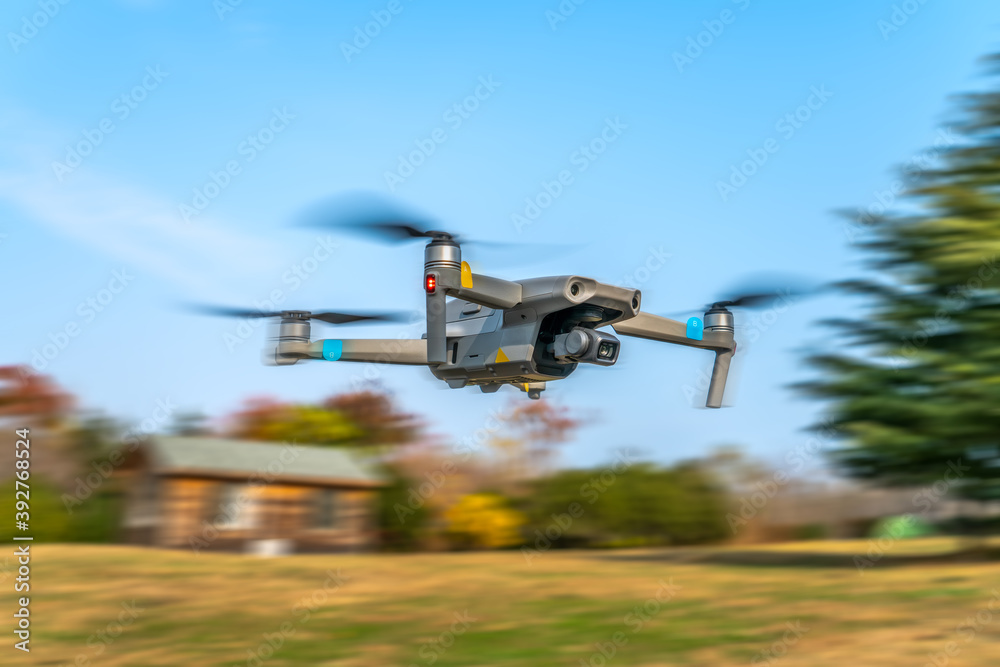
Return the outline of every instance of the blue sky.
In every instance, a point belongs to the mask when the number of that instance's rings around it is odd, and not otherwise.
[[[537,244],[574,242],[576,250],[527,265],[479,264],[477,270],[508,278],[578,273],[611,283],[634,282],[643,290],[645,311],[666,313],[702,305],[747,274],[763,271],[799,272],[822,282],[858,274],[858,255],[835,210],[871,206],[896,178],[893,168],[934,145],[953,108],[948,96],[983,85],[975,59],[997,48],[998,9],[986,1],[796,3],[718,0],[704,3],[584,2],[433,3],[408,0],[348,3],[174,2],[151,0],[17,2],[1,8],[0,88],[0,263],[6,315],[0,323],[0,364],[28,363],[54,340],[66,345],[40,366],[91,406],[137,422],[152,416],[158,400],[219,415],[260,393],[306,402],[349,388],[364,375],[364,367],[315,363],[275,369],[258,362],[266,331],[179,312],[174,305],[192,301],[252,306],[279,289],[288,306],[317,309],[418,309],[422,305],[420,245],[387,248],[291,227],[297,213],[320,198],[358,188],[392,195],[472,237]],[[614,368],[581,367],[570,381],[551,384],[546,395],[594,421],[563,451],[565,465],[593,465],[627,444],[662,462],[707,453],[715,444],[736,443],[775,461],[804,444],[820,406],[795,397],[785,385],[808,376],[799,350],[824,340],[816,319],[847,314],[854,304],[827,296],[745,324],[751,329],[734,408],[699,411],[711,354],[629,338]],[[421,368],[379,370],[379,378],[407,409],[426,414],[432,431],[459,440],[479,430],[518,393],[438,390]],[[512,221],[564,170],[572,179],[527,226]],[[421,328],[394,326],[352,328],[342,337],[419,337]],[[410,174],[399,161],[430,141],[434,148]],[[745,181],[730,181],[732,169],[757,156]]]

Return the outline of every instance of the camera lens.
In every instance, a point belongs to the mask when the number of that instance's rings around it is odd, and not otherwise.
[[[598,358],[608,359],[612,358],[614,353],[615,347],[612,343],[608,342],[604,342],[599,345],[598,352]]]

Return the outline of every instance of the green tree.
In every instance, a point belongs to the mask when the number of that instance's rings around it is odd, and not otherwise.
[[[951,490],[976,499],[1000,498],[1000,266],[996,263],[1000,245],[1000,90],[994,89],[963,96],[955,125],[960,141],[942,150],[936,162],[907,179],[902,208],[865,220],[867,230],[860,247],[875,278],[840,283],[842,291],[865,298],[870,308],[863,316],[827,322],[848,346],[809,357],[819,378],[798,386],[829,403],[832,425],[844,442],[832,456],[848,475],[893,485],[926,484],[940,480],[952,481]],[[1000,55],[987,59],[992,84],[1000,72]]]
[[[377,521],[380,533],[380,546],[387,551],[412,551],[424,547],[429,535],[429,528],[432,518],[431,510],[414,491],[421,483],[406,476],[395,467],[386,465],[385,472],[388,478],[388,484],[379,491],[377,510]]]

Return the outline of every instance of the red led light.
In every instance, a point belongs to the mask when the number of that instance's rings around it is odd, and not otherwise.
[[[432,274],[427,274],[425,281],[425,288],[427,293],[434,293],[436,288],[436,276]]]

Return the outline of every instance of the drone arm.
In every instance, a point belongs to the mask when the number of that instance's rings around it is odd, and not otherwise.
[[[735,349],[735,343],[731,333],[718,331],[704,331],[702,339],[688,338],[687,333],[687,324],[678,321],[646,313],[641,312],[634,317],[624,321],[613,324],[614,331],[623,335],[699,348],[716,350]]]
[[[520,303],[522,299],[522,287],[520,283],[514,282],[479,274],[474,274],[470,271],[463,274],[460,285],[449,290],[449,295],[491,308],[500,309],[512,308]]]
[[[706,405],[711,408],[721,407],[731,360],[736,346],[732,333],[728,331],[704,331],[701,339],[689,338],[687,334],[687,325],[681,322],[645,313],[639,313],[636,317],[612,325],[616,332],[623,335],[711,350],[716,353]]]
[[[279,347],[277,353],[279,357],[287,359],[314,359],[332,361],[370,362],[375,363],[403,365],[427,365],[428,361],[426,341],[409,339],[327,339],[310,342],[300,342],[282,343]]]

